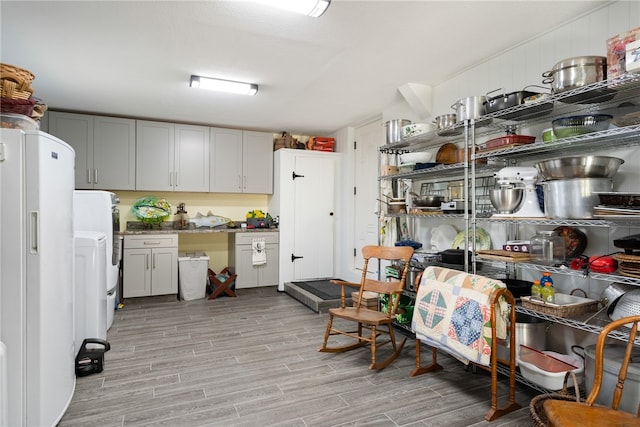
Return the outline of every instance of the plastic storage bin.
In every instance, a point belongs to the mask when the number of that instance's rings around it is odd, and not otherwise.
[[[206,294],[208,266],[209,257],[203,252],[196,252],[192,253],[179,253],[178,261],[179,271],[179,295],[181,300],[189,301],[204,298]]]

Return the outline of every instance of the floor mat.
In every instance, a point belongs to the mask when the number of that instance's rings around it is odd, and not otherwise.
[[[318,297],[327,300],[340,299],[341,286],[329,283],[333,279],[322,279],[322,280],[318,280],[294,282],[291,283],[304,290],[309,292]],[[349,292],[346,296],[350,296]],[[337,280],[342,280],[340,279],[334,279]]]

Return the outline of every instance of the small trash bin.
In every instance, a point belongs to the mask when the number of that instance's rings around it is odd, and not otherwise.
[[[181,300],[187,301],[204,298],[206,294],[208,265],[209,257],[203,252],[196,252],[192,253],[179,253],[178,261],[179,273],[179,295]]]

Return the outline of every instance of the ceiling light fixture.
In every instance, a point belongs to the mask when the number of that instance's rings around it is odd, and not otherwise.
[[[223,92],[255,96],[258,90],[258,85],[249,83],[225,80],[192,75],[190,79],[190,87]]]
[[[320,17],[329,7],[331,0],[256,0],[259,2],[271,6],[306,15],[313,17]]]

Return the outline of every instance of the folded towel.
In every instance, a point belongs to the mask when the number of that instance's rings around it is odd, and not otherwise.
[[[252,238],[252,265],[261,265],[266,264],[267,260],[266,253],[266,246],[264,238]]]

